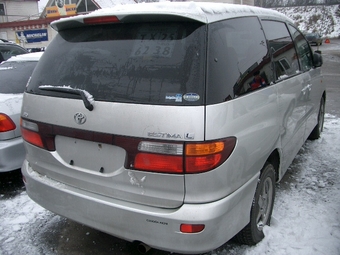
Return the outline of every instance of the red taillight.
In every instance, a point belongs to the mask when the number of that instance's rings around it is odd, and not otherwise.
[[[220,162],[222,157],[221,154],[216,154],[214,155],[210,155],[202,157],[187,157],[185,161],[186,165],[186,172],[189,173],[198,173],[207,171],[212,169],[219,165]]]
[[[10,117],[5,114],[1,113],[0,114],[0,132],[5,132],[13,130],[15,130],[16,126],[15,124]]]
[[[152,171],[156,172],[180,174],[183,173],[190,173],[190,174],[206,172],[215,168],[222,164],[231,154],[236,144],[236,138],[231,137],[222,140],[196,143],[187,143],[187,144],[159,142],[141,141],[138,146],[138,150],[134,159],[133,168],[137,170]]]
[[[29,143],[33,144],[34,145],[39,147],[44,148],[42,140],[39,134],[33,131],[27,129],[21,128],[21,131],[23,139]]]
[[[51,131],[51,127],[50,126],[45,124],[41,126],[41,129],[37,123],[21,119],[20,121],[21,131],[22,136],[25,141],[41,148],[42,148],[46,149],[50,151],[55,151],[54,136],[50,131]]]
[[[159,154],[142,153],[138,153],[135,158],[135,163],[134,168],[141,170],[153,171],[157,172],[168,173],[179,173],[179,174],[183,173],[183,160],[182,156],[163,155]]]
[[[180,231],[183,233],[196,233],[200,232],[204,230],[205,226],[204,224],[181,224],[180,227]]]
[[[185,150],[185,173],[199,173],[208,171],[213,169],[217,167],[223,163],[230,155],[235,147],[236,143],[236,137],[230,137],[223,140],[205,142],[203,143],[190,143],[186,145]]]
[[[88,25],[101,24],[115,23],[120,22],[118,18],[115,16],[104,16],[100,17],[96,17],[84,18],[83,22]]]

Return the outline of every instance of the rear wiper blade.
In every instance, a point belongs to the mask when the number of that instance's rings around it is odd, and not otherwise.
[[[49,91],[53,91],[66,93],[71,94],[80,95],[83,101],[86,108],[90,111],[92,111],[94,108],[93,104],[94,102],[93,96],[91,94],[84,90],[72,88],[68,86],[54,86],[46,85],[43,85],[39,86],[39,89]]]

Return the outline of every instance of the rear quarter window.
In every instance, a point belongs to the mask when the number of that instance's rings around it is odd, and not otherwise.
[[[207,87],[207,104],[214,104],[224,102],[269,85],[273,79],[268,50],[265,37],[259,21],[257,17],[245,17],[243,18],[237,18],[214,23],[209,25],[208,56]]]

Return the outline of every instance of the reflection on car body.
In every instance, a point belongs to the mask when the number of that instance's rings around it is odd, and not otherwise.
[[[317,45],[315,46],[322,45],[322,36],[320,34],[316,33],[309,33],[305,34],[306,39],[308,40],[311,45]]]

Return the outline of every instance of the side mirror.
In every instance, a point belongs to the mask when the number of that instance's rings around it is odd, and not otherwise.
[[[321,67],[323,63],[322,54],[321,56],[321,51],[315,51],[313,55],[313,63],[314,67]]]

